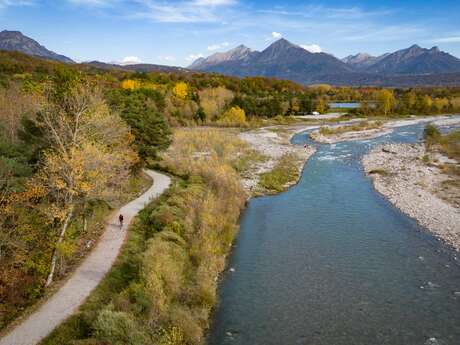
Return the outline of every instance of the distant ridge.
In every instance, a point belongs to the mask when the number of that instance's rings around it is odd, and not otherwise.
[[[106,63],[98,61],[92,61],[88,62],[84,62],[80,64],[102,69],[111,70],[116,69],[128,71],[145,72],[159,71],[160,72],[186,72],[190,70],[180,67],[169,66],[152,64],[135,64],[123,65],[112,63]]]
[[[430,49],[422,48],[416,44],[406,49],[403,49],[387,55],[369,66],[365,72],[383,74],[424,74],[445,73],[460,72],[460,59],[457,58],[445,52],[440,51],[438,47],[433,47]]]
[[[449,80],[449,84],[456,83],[457,74],[460,70],[460,59],[440,50],[436,47],[429,49],[422,48],[416,45],[391,53],[387,53],[377,57],[364,53],[349,56],[340,60],[329,54],[323,53],[312,53],[282,38],[269,46],[261,52],[252,50],[242,45],[227,52],[216,53],[206,58],[200,58],[193,63],[188,68],[201,71],[220,73],[237,76],[260,76],[282,78],[306,84],[322,82],[345,85],[359,85],[372,83],[383,84],[405,80],[414,82],[421,79],[416,76],[431,75],[428,79],[436,85],[436,75],[443,74],[442,80]],[[455,73],[454,80],[445,76],[450,73]],[[400,75],[405,76],[415,76],[410,78],[393,78]]]
[[[13,51],[21,52],[31,56],[35,56],[47,59],[68,63],[74,63],[73,60],[63,55],[60,55],[54,52],[49,50],[40,44],[36,41],[24,35],[18,31],[11,31],[5,30],[0,32],[0,50]]]

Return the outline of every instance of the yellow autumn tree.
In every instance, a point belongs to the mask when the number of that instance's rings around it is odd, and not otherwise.
[[[77,207],[92,199],[108,199],[112,190],[129,176],[131,166],[137,162],[137,154],[129,147],[134,138],[125,124],[118,115],[111,112],[105,103],[101,92],[87,85],[80,85],[71,90],[58,102],[51,100],[41,113],[37,120],[49,141],[49,149],[44,152],[40,168],[34,179],[35,184],[40,186],[46,190],[49,198],[49,204],[43,211],[48,218],[53,220],[54,224],[59,224],[56,248],[62,243],[67,229]],[[52,283],[56,264],[59,254],[55,248],[46,285]]]
[[[237,106],[233,106],[235,107],[232,107],[223,114],[219,122],[222,124],[231,126],[235,126],[242,125],[246,124],[246,118],[245,111],[239,107]]]
[[[449,106],[449,100],[446,98],[442,98],[436,97],[433,102],[433,106],[434,106],[437,112],[441,112],[441,111]]]
[[[425,111],[430,111],[433,105],[433,101],[431,97],[428,95],[424,95],[421,99],[421,108]]]
[[[395,99],[394,94],[392,90],[385,89],[381,89],[383,90],[377,91],[377,99],[380,105],[381,110],[384,112],[385,116],[393,109],[395,103]]]
[[[141,87],[141,83],[139,81],[130,79],[125,79],[127,80],[123,80],[121,84],[121,87],[126,90],[136,90],[140,88]]]
[[[323,114],[327,112],[328,106],[327,101],[323,98],[319,98],[316,102],[315,108],[318,113]]]
[[[184,100],[187,98],[189,92],[189,88],[186,82],[181,81],[181,82],[176,83],[173,89],[173,94],[178,98]]]
[[[232,100],[234,96],[232,91],[229,90],[224,87],[220,86],[215,88],[207,88],[198,92],[199,95],[200,105],[203,109],[207,120],[213,120],[217,118],[221,114],[224,109]]]

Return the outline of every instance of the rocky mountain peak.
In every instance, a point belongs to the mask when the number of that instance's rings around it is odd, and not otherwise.
[[[0,50],[15,51],[21,52],[29,55],[41,57],[47,59],[59,61],[69,63],[74,63],[71,59],[62,55],[57,54],[49,50],[31,38],[24,35],[19,31],[12,31],[4,30],[0,32]]]

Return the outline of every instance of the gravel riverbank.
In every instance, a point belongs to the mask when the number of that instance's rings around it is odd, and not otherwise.
[[[245,189],[252,194],[257,186],[260,179],[261,174],[272,170],[281,158],[287,154],[292,154],[297,157],[296,162],[300,173],[306,161],[315,152],[315,148],[311,146],[305,147],[291,144],[290,140],[295,133],[308,129],[306,126],[275,126],[252,130],[240,133],[240,138],[250,144],[252,148],[267,158],[264,161],[255,163],[247,174],[243,178],[242,183]],[[294,184],[298,181],[291,181],[286,187]]]
[[[318,143],[332,144],[344,141],[367,140],[372,139],[392,133],[395,128],[422,123],[426,123],[430,122],[436,125],[442,126],[456,124],[460,122],[460,117],[449,115],[432,116],[391,120],[383,123],[381,127],[377,128],[355,131],[350,131],[329,135],[321,135],[318,129],[311,132],[310,137]],[[352,126],[357,121],[349,121],[351,122],[332,125],[328,125],[328,127],[345,126]]]
[[[385,144],[377,147],[363,157],[364,170],[372,177],[375,188],[391,202],[403,212],[415,219],[437,237],[452,245],[456,250],[460,250],[460,209],[459,204],[460,186],[450,183],[453,178],[443,172],[442,165],[446,160],[436,158],[439,163],[426,164],[427,154],[423,144]]]

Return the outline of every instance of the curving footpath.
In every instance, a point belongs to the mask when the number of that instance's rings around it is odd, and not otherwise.
[[[4,337],[0,341],[0,345],[34,345],[38,343],[54,330],[58,325],[74,313],[104,277],[115,261],[124,242],[130,222],[145,205],[152,199],[160,195],[172,183],[168,176],[149,170],[144,171],[154,180],[153,185],[142,195],[121,208],[119,212],[124,215],[124,225],[121,230],[118,224],[118,213],[113,215],[96,247],[77,269],[68,281],[47,301],[36,311],[29,316]]]

